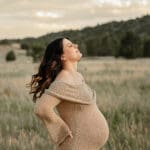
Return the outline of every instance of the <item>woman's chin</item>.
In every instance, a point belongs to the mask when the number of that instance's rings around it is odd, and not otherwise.
[[[82,54],[81,52],[78,60],[78,61],[82,58]]]

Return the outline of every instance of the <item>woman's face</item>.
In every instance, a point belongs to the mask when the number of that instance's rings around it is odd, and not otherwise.
[[[63,41],[63,51],[62,58],[66,61],[79,61],[82,56],[82,53],[79,51],[78,46],[78,45],[73,43],[69,40],[64,38]]]

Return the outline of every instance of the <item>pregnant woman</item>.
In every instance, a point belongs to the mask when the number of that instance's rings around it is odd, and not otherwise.
[[[48,45],[46,49],[39,68],[38,73],[32,76],[32,80],[30,84],[31,88],[30,94],[34,92],[33,99],[35,103],[34,111],[36,116],[42,121],[44,125],[47,129],[50,141],[54,144],[56,150],[99,150],[105,144],[108,139],[109,135],[109,130],[107,122],[105,118],[101,112],[98,108],[96,102],[96,91],[92,88],[86,83],[82,74],[77,71],[77,62],[81,59],[82,55],[78,48],[78,45],[73,43],[67,37],[62,37],[54,40]],[[39,93],[39,96],[36,95]]]

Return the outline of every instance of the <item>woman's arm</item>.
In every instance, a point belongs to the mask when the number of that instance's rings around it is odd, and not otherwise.
[[[54,144],[58,145],[64,141],[67,136],[71,136],[69,137],[73,138],[72,133],[69,127],[63,119],[58,116],[54,110],[54,108],[62,101],[54,96],[46,94],[43,94],[40,99],[37,100],[34,108],[34,112],[37,117],[42,120],[42,121],[46,127],[48,131],[49,135],[49,136]]]

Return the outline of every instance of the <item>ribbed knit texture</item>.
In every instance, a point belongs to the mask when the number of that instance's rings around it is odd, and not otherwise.
[[[62,81],[53,81],[49,87],[49,88],[45,90],[44,94],[48,94],[56,97],[60,99],[61,101],[56,107],[56,109],[60,118],[60,121],[51,125],[49,130],[50,136],[54,145],[55,145],[55,150],[100,150],[100,149],[106,142],[109,136],[109,130],[107,122],[105,118],[101,112],[98,108],[96,102],[96,91],[88,86],[84,81],[83,83],[76,85],[72,85],[68,83],[66,83]],[[69,134],[71,131],[73,138],[71,138]]]
[[[95,90],[90,88],[85,82],[82,82],[82,84],[73,85],[66,83],[62,81],[55,81],[52,83],[51,84],[49,88],[45,90],[45,93],[51,94],[58,97],[58,98],[69,101],[83,104],[91,104],[95,102],[96,100],[96,94]]]

